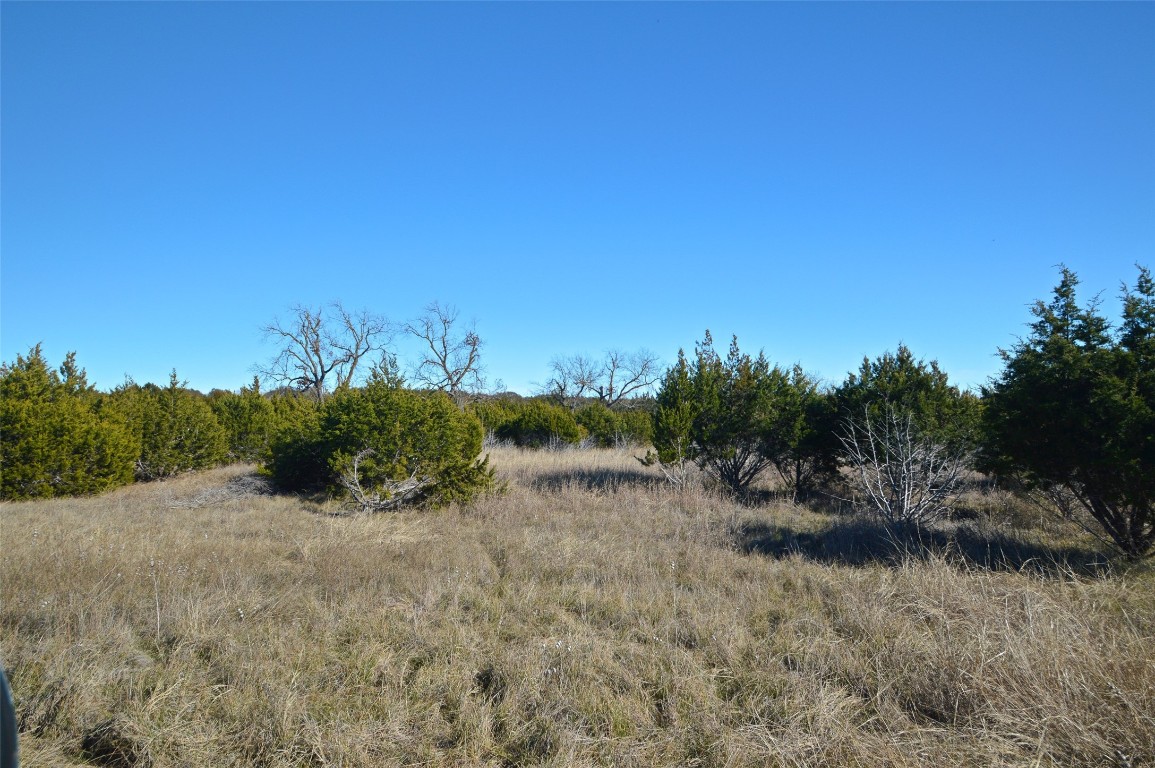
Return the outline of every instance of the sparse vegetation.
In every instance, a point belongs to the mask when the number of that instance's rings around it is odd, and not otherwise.
[[[1148,566],[1108,566],[1095,540],[1048,517],[1045,529],[1010,494],[976,485],[963,500],[976,519],[940,525],[922,542],[896,542],[870,521],[778,502],[750,509],[701,489],[677,490],[623,451],[537,452],[497,449],[493,461],[509,492],[438,511],[348,517],[341,506],[265,494],[238,482],[255,471],[242,465],[116,490],[102,497],[5,503],[0,509],[5,544],[0,560],[0,645],[15,695],[24,763],[29,766],[322,765],[588,765],[1137,766],[1155,763],[1155,587]],[[242,486],[257,491],[214,496],[209,490]]]

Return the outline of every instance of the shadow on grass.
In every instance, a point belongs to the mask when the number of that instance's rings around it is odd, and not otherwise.
[[[593,470],[576,469],[572,470],[546,473],[534,479],[530,485],[535,490],[545,492],[555,492],[567,489],[576,489],[592,491],[614,491],[626,488],[638,488],[651,489],[663,483],[663,479],[639,470],[611,469],[599,469]]]
[[[838,521],[828,530],[817,532],[805,532],[767,523],[744,523],[735,530],[736,542],[744,552],[780,557],[795,553],[822,563],[855,566],[876,564],[897,565],[910,560],[928,560],[942,557],[965,566],[974,566],[997,571],[1032,572],[1044,576],[1075,575],[1093,577],[1105,576],[1112,567],[1108,558],[1102,551],[1077,547],[1051,547],[998,534],[985,533],[965,524],[954,528],[921,529],[911,526],[890,526],[863,516]]]

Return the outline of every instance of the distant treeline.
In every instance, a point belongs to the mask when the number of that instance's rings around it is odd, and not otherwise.
[[[424,360],[423,389],[411,389],[396,373],[396,362],[384,354],[363,382],[352,381],[359,357],[309,359],[288,346],[279,364],[280,381],[294,384],[263,393],[259,379],[236,392],[215,390],[207,395],[185,388],[174,370],[167,385],[127,383],[106,393],[94,389],[70,352],[58,368],[51,368],[38,345],[0,368],[0,492],[3,499],[34,499],[98,493],[130,482],[154,480],[227,462],[255,462],[283,489],[333,494],[367,510],[465,500],[492,486],[492,473],[481,453],[486,440],[529,448],[634,446],[676,483],[695,473],[741,495],[766,471],[775,471],[795,498],[830,490],[850,472],[860,480],[860,491],[888,520],[919,524],[941,514],[960,469],[978,470],[1091,516],[1120,551],[1135,559],[1155,550],[1155,284],[1142,266],[1134,286],[1124,289],[1121,323],[1113,327],[1093,303],[1078,305],[1075,274],[1065,269],[1050,301],[1035,303],[1030,337],[1003,353],[1004,370],[979,393],[958,390],[934,361],[919,360],[906,346],[865,361],[839,385],[825,388],[798,366],[786,368],[741,351],[735,337],[725,357],[717,353],[709,333],[660,376],[649,353],[556,359],[546,395],[480,395],[461,388],[467,373],[479,370],[481,341],[471,329],[459,343],[460,355]],[[302,340],[299,352],[320,349],[305,332],[326,338],[321,311],[298,310],[298,325],[274,326],[281,337]],[[456,316],[432,304],[434,321],[410,329],[440,350]],[[351,315],[337,305],[344,329],[363,339],[370,315]],[[358,341],[358,346],[333,344],[333,354],[374,348]],[[345,372],[331,391],[325,375],[329,369]],[[304,357],[309,364],[294,369],[283,361]]]

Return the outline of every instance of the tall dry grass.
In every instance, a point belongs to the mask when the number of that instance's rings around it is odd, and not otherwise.
[[[15,694],[25,765],[188,766],[594,765],[669,766],[1155,765],[1155,579],[1149,570],[1077,569],[1070,558],[1036,568],[1045,540],[982,563],[947,539],[897,555],[862,556],[870,527],[784,503],[745,508],[703,490],[675,492],[624,452],[532,453],[497,449],[492,456],[508,491],[462,509],[362,517],[334,516],[339,507],[284,497],[226,495],[251,468],[227,468],[165,483],[129,487],[98,498],[0,505],[0,652]]]

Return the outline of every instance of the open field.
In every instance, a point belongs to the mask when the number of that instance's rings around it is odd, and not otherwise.
[[[1007,498],[973,496],[980,521],[941,534],[930,551],[885,541],[870,524],[781,502],[746,508],[703,491],[674,491],[625,452],[526,453],[498,448],[491,458],[509,489],[466,508],[365,517],[341,516],[337,505],[244,493],[251,467],[226,468],[162,483],[127,487],[99,498],[0,504],[0,654],[14,689],[25,766],[379,766],[402,765],[835,766],[1155,766],[1155,575],[1150,567],[1105,568],[1092,541],[1061,527],[1044,530],[982,522],[982,513],[1023,515]]]

